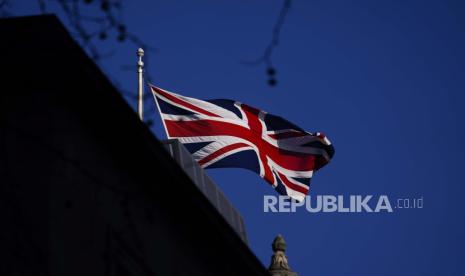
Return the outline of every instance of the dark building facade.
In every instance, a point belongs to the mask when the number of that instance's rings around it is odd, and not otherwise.
[[[0,20],[0,51],[2,72],[0,94],[0,263],[0,275],[223,275],[268,275],[267,271],[247,246],[241,217],[228,208],[229,219],[194,183],[135,114],[103,74],[74,41],[54,15]]]
[[[172,158],[176,160],[176,161],[197,187],[208,199],[211,203],[236,232],[243,241],[247,244],[247,238],[244,220],[242,217],[228,199],[194,159],[187,149],[176,139],[170,140],[162,141],[163,144]]]

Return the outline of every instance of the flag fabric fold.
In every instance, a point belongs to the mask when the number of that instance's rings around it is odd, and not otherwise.
[[[230,167],[243,168],[254,171],[269,183],[279,194],[288,196],[301,202],[308,193],[310,182],[314,172],[322,167],[330,161],[334,154],[334,147],[324,134],[308,132],[280,117],[236,101],[223,99],[215,100],[201,100],[176,94],[151,85],[150,87],[155,99],[166,132],[169,139],[178,139],[189,151],[202,168],[223,168]]]

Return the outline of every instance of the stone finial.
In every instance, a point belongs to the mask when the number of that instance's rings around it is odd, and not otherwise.
[[[274,253],[271,259],[271,263],[269,267],[269,271],[271,275],[276,276],[297,276],[297,274],[290,269],[287,258],[285,254],[286,247],[286,243],[283,237],[279,234],[274,240],[272,244],[272,248]]]
[[[272,246],[273,252],[281,251],[285,252],[286,248],[286,243],[284,239],[281,234],[277,234],[279,235],[273,240]]]

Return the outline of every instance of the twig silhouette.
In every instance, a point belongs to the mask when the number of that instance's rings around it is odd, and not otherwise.
[[[251,66],[256,66],[260,65],[264,63],[267,67],[267,74],[269,77],[268,83],[270,86],[274,86],[277,84],[276,75],[276,70],[273,65],[272,60],[272,56],[275,49],[279,44],[281,31],[286,19],[288,13],[291,7],[292,0],[284,0],[283,5],[281,8],[279,15],[275,24],[273,28],[271,40],[265,49],[261,57],[255,60],[242,62],[243,64]]]

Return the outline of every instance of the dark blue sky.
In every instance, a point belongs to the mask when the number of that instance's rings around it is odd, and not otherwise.
[[[326,213],[312,214],[302,211],[292,214],[263,213],[263,195],[276,193],[254,173],[238,169],[217,169],[208,171],[245,218],[251,249],[267,266],[271,253],[270,243],[276,234],[282,233],[288,242],[288,254],[291,267],[302,275],[465,275],[465,209],[463,201],[465,183],[461,174],[464,162],[465,72],[465,1],[314,1],[295,0],[282,30],[281,42],[272,57],[278,71],[278,86],[273,88],[266,85],[265,66],[247,67],[240,62],[258,58],[271,37],[271,31],[283,1],[189,1],[126,1],[124,16],[130,30],[158,49],[157,53],[147,55],[151,63],[150,75],[158,86],[189,96],[200,98],[229,98],[253,105],[282,116],[310,131],[321,131],[327,134],[335,146],[336,154],[332,162],[314,176],[310,194],[374,195],[387,194],[391,199],[424,197],[424,209],[397,210],[389,214],[348,214]],[[104,71],[126,89],[136,90],[136,72],[121,70],[121,64],[134,64],[136,47],[128,44],[115,45],[114,40],[99,44],[104,51],[116,49],[114,56],[102,62]],[[18,15],[37,13],[36,1],[15,1],[11,10]],[[153,132],[161,139],[165,138],[160,119],[156,117]],[[145,107],[154,111],[156,105],[151,101]],[[52,11],[60,10],[50,6]]]

